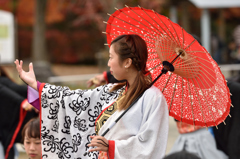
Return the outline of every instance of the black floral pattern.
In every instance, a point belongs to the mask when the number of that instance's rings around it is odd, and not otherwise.
[[[72,143],[73,145],[73,152],[77,152],[78,151],[78,147],[81,143],[82,138],[78,132],[77,135],[73,135]]]
[[[93,124],[89,124],[90,127],[94,127],[95,126],[95,122],[100,113],[101,113],[102,109],[102,105],[98,102],[97,101],[97,106],[94,107],[94,109],[89,109],[88,112],[89,117],[89,121],[93,122]]]
[[[58,132],[59,126],[59,122],[60,121],[56,120],[53,126],[52,131]]]
[[[75,116],[74,125],[72,125],[80,131],[84,131],[83,132],[87,130],[89,129],[87,128],[85,122],[86,124],[86,120],[85,119],[81,119],[76,117]]]
[[[59,110],[59,101],[57,101],[56,104],[50,103],[50,105],[49,109],[50,107],[49,114],[48,118],[51,119],[57,119],[57,117]]]
[[[68,87],[62,87],[45,84],[41,97],[42,111],[41,137],[42,143],[42,157],[45,159],[50,159],[54,158],[67,159],[71,158],[76,159],[91,159],[98,159],[98,152],[90,152],[87,156],[83,156],[84,152],[90,149],[86,146],[91,142],[90,135],[96,135],[95,130],[95,120],[97,119],[103,108],[107,106],[117,99],[118,95],[121,91],[121,90],[109,92],[110,88],[109,85],[104,85],[92,90],[81,90],[79,89],[74,91],[69,89]]]
[[[69,106],[78,116],[83,110],[84,112],[89,105],[90,103],[90,98],[85,98],[82,100],[80,95],[77,99],[72,101],[73,102],[69,104]]]
[[[63,125],[65,129],[64,131],[62,128],[62,132],[67,134],[71,134],[70,133],[71,119],[70,116],[65,116],[65,123],[64,121]]]

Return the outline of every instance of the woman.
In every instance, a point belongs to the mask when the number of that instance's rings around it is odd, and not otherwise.
[[[22,131],[23,143],[26,153],[29,157],[29,159],[41,159],[41,149],[40,132],[40,122],[39,118],[34,118],[27,122],[24,127]]]
[[[108,65],[113,76],[118,80],[125,80],[125,82],[116,84],[109,84],[98,87],[92,90],[70,90],[66,87],[62,87],[45,84],[41,84],[36,81],[32,64],[29,65],[29,72],[22,71],[22,62],[16,60],[15,63],[20,76],[29,86],[40,92],[41,104],[41,114],[43,122],[41,125],[42,133],[42,146],[43,154],[50,158],[58,157],[63,158],[98,158],[113,158],[118,159],[141,158],[145,159],[149,158],[154,159],[158,159],[164,157],[167,142],[168,128],[168,108],[165,99],[160,90],[153,86],[150,87],[151,80],[146,69],[146,63],[148,54],[145,41],[137,35],[122,35],[113,40],[110,47]],[[143,91],[144,93],[142,96],[114,127],[103,137],[101,136],[116,119]],[[86,157],[83,156],[86,150],[90,151]],[[95,147],[90,150],[89,147]]]

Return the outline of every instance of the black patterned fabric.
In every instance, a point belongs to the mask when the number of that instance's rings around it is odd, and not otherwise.
[[[124,88],[113,92],[109,92],[113,85],[111,84],[101,86],[91,90],[71,90],[67,87],[63,87],[46,84],[42,90],[41,101],[41,116],[42,120],[41,129],[42,149],[43,159],[51,159],[55,158],[66,159],[70,158],[79,159],[83,159],[87,158],[96,159],[98,158],[98,153],[94,152],[90,153],[86,156],[82,155],[89,149],[87,146],[90,142],[90,135],[96,135],[95,130],[95,121],[101,113],[103,109],[107,108],[110,104],[117,100],[120,93]]]

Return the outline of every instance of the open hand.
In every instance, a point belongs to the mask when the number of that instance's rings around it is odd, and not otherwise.
[[[25,72],[22,68],[23,63],[22,59],[19,63],[19,61],[17,58],[14,62],[16,66],[16,68],[19,74],[19,76],[23,81],[36,90],[37,90],[37,83],[35,75],[33,68],[33,66],[31,62],[29,65],[29,72]]]
[[[108,150],[109,145],[108,144],[108,140],[105,138],[101,136],[90,136],[90,137],[92,140],[90,144],[87,145],[90,147],[94,147],[93,149],[89,150],[89,152],[98,151],[103,151],[107,152]]]

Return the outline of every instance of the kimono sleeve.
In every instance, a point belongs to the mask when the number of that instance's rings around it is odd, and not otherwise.
[[[118,93],[109,93],[110,86],[108,85],[101,86],[94,89],[88,90],[71,90],[67,87],[63,87],[46,84],[42,89],[41,96],[41,131],[42,151],[43,159],[46,158],[52,159],[53,158],[97,158],[97,152],[89,153],[88,156],[82,156],[88,148],[87,146],[90,142],[90,136],[95,134],[95,126],[94,124],[96,119],[106,105],[117,98]]]

